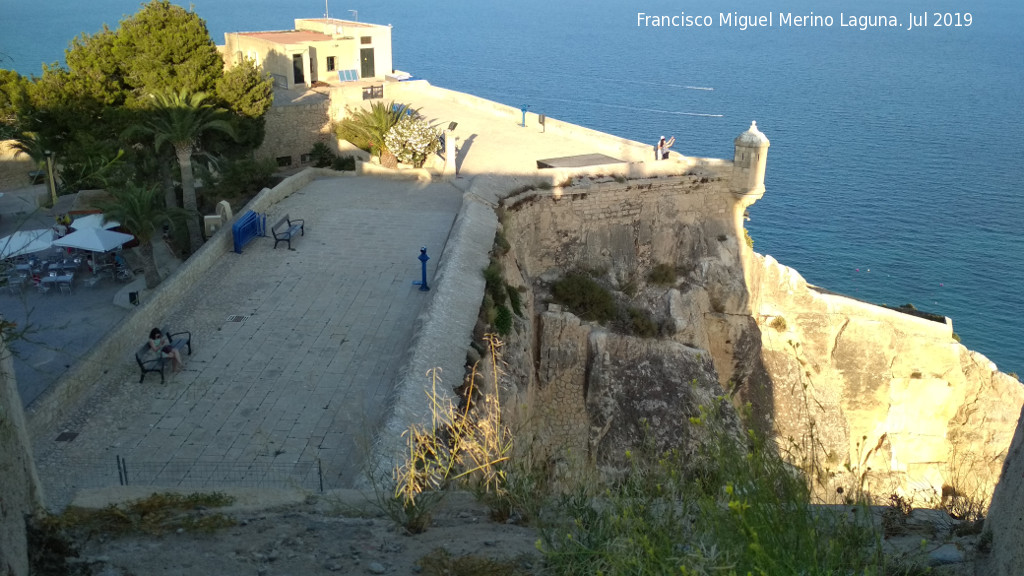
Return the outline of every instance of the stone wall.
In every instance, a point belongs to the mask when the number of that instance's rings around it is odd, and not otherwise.
[[[7,576],[25,576],[29,575],[25,517],[41,510],[41,495],[39,482],[35,470],[21,402],[17,389],[11,356],[0,337],[0,480],[0,554],[0,574]]]
[[[315,143],[320,142],[330,145],[335,138],[331,136],[329,111],[330,105],[328,98],[321,98],[319,102],[307,104],[292,104],[271,106],[265,117],[267,135],[263,143],[254,153],[258,157],[282,158],[287,156],[290,160],[292,168],[302,166],[302,155],[309,153]]]

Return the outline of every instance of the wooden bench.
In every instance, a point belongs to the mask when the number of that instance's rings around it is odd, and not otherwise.
[[[162,385],[165,381],[164,368],[172,363],[171,358],[164,357],[163,352],[152,350],[148,341],[140,346],[135,353],[135,358],[141,371],[140,384],[144,381],[146,374],[152,372],[160,374]],[[165,329],[162,332],[174,348],[179,351],[186,349],[188,355],[191,355],[191,335],[188,331],[172,333]]]
[[[271,230],[275,240],[274,250],[280,241],[287,241],[289,250],[292,250],[290,242],[297,232],[304,237],[304,220],[300,219],[291,220],[287,213],[273,226]]]

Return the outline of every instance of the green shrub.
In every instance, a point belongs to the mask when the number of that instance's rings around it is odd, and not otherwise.
[[[219,177],[213,188],[215,197],[231,197],[243,194],[254,194],[258,192],[272,184],[277,165],[273,158],[254,159],[250,158],[243,158],[221,165]]]
[[[952,335],[953,340],[959,343],[961,342],[961,338],[957,333],[953,332]]]
[[[530,572],[520,567],[516,560],[497,560],[475,555],[454,556],[443,548],[437,548],[417,561],[421,572],[425,576],[529,576]]]
[[[553,287],[553,295],[556,301],[564,305],[582,318],[603,323],[614,318],[616,313],[615,300],[609,291],[587,276],[577,273],[573,273],[556,282]]]
[[[654,284],[665,285],[673,285],[676,279],[676,270],[674,265],[667,263],[659,263],[654,266],[648,275],[648,281]]]
[[[492,259],[487,267],[483,272],[485,283],[485,291],[492,299],[495,304],[501,304],[505,302],[506,298],[506,293],[505,284],[500,264],[496,259]]]
[[[500,336],[506,336],[512,331],[512,313],[508,307],[503,304],[499,304],[496,309],[496,316],[494,322],[494,326]]]
[[[769,326],[774,329],[780,332],[784,332],[787,328],[787,324],[785,318],[781,316],[777,316],[770,322]]]
[[[744,238],[745,242],[748,247],[748,248],[752,249],[754,245],[754,242],[747,229],[745,227],[744,229]]]
[[[494,245],[495,249],[499,255],[503,255],[507,254],[511,250],[511,246],[504,234],[502,230],[497,231],[495,236]]]
[[[422,167],[428,157],[438,150],[440,133],[425,120],[417,115],[404,115],[398,122],[391,127],[385,135],[385,145],[397,158],[401,162],[412,165],[417,168]]]
[[[889,574],[868,508],[812,509],[806,478],[780,459],[771,443],[749,430],[744,441],[735,438],[722,423],[725,417],[715,408],[701,407],[699,417],[690,417],[690,423],[708,441],[696,446],[694,454],[654,453],[647,446],[626,454],[629,468],[616,483],[592,491],[579,490],[562,497],[542,528],[540,548],[553,574],[667,574],[780,575]]]
[[[516,315],[521,317],[523,316],[521,295],[517,289],[510,284],[506,284],[506,291],[513,311]]]
[[[656,337],[658,334],[658,327],[645,310],[637,308],[630,308],[627,312],[629,317],[630,329],[631,333],[639,337],[648,338]]]
[[[336,156],[324,142],[316,142],[313,146],[309,154],[311,162],[312,162],[314,167],[323,168],[331,166]]]
[[[335,157],[331,163],[331,168],[337,171],[354,171],[356,168],[356,159],[352,156],[344,156],[342,157]]]

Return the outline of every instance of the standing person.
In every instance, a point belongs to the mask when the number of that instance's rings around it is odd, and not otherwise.
[[[661,160],[668,159],[669,155],[669,150],[673,145],[675,141],[675,137],[673,136],[666,141],[666,137],[661,136],[657,146],[656,157],[657,160]]]
[[[161,353],[164,358],[170,358],[172,361],[172,368],[173,372],[179,372],[184,368],[179,350],[175,349],[165,335],[157,328],[152,328],[149,338],[149,347],[155,352]]]

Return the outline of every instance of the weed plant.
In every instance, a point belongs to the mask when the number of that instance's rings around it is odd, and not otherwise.
[[[503,505],[506,498],[506,468],[512,452],[513,444],[511,431],[502,423],[500,397],[498,389],[502,373],[500,366],[500,339],[493,333],[484,336],[488,347],[492,380],[496,389],[488,392],[476,390],[478,380],[475,365],[468,379],[468,385],[463,395],[466,400],[458,405],[437,392],[440,379],[437,368],[430,371],[431,389],[427,391],[432,419],[429,426],[412,425],[404,434],[408,449],[406,460],[394,470],[394,496],[385,502],[385,508],[398,523],[411,533],[423,532],[429,525],[431,516],[443,499],[444,490],[456,482],[467,485],[480,497],[492,498]]]
[[[50,530],[75,532],[89,534],[142,534],[157,535],[180,530],[192,532],[212,532],[235,524],[231,518],[220,513],[206,514],[206,508],[229,506],[235,499],[222,493],[215,492],[184,495],[172,493],[155,493],[148,497],[120,505],[114,504],[101,509],[69,507],[61,515],[48,517],[42,521],[43,527]]]
[[[553,286],[552,292],[555,300],[569,308],[572,312],[585,319],[604,323],[616,317],[616,306],[612,294],[591,278],[580,273],[572,273],[557,281]]]
[[[531,573],[518,565],[522,563],[514,560],[495,560],[474,555],[454,556],[442,547],[430,552],[418,561],[421,575],[430,576],[527,576]]]
[[[626,453],[631,468],[618,480],[603,489],[581,489],[560,499],[557,510],[546,518],[540,546],[553,575],[685,574],[776,575],[886,574],[878,538],[865,507],[837,509],[812,509],[806,477],[780,459],[774,448],[750,430],[740,443],[727,432],[721,410],[701,408],[701,415],[690,422],[707,430],[709,440],[690,460],[675,452],[658,455],[643,447],[638,454]]]
[[[660,263],[653,266],[647,278],[649,282],[655,284],[669,286],[675,283],[676,277],[676,269],[674,265],[667,263]]]

